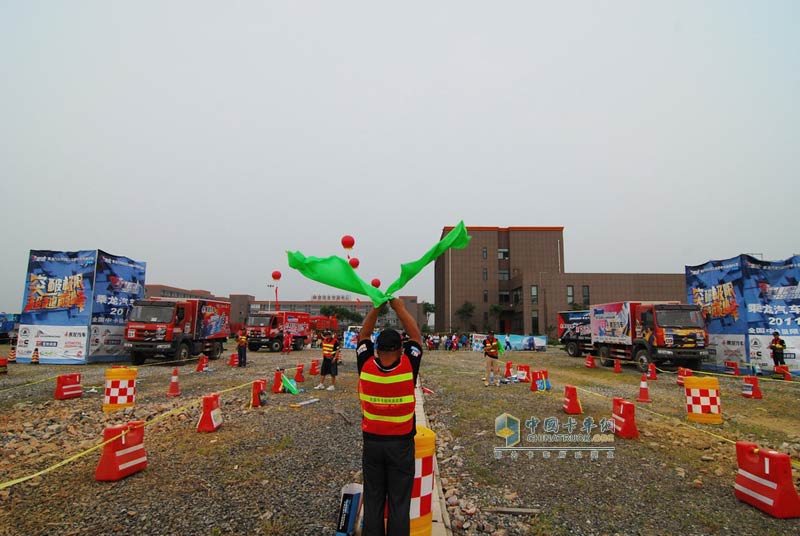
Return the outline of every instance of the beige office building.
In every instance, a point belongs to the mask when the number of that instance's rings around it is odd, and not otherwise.
[[[491,329],[498,333],[555,335],[558,311],[584,308],[590,304],[627,300],[653,301],[658,300],[686,300],[685,274],[568,273],[564,264],[563,227],[468,227],[471,242],[464,250],[449,250],[435,261],[435,330],[439,332],[484,331]],[[445,227],[442,232],[443,237],[453,227]],[[472,315],[467,315],[469,305],[474,305]]]

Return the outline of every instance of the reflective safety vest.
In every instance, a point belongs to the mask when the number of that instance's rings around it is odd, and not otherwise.
[[[334,344],[336,343],[336,339],[323,339],[322,346],[322,353],[323,357],[329,357],[327,358],[333,357],[334,353]]]
[[[487,337],[484,341],[484,348],[487,355],[491,357],[498,357],[498,343],[497,339],[493,338],[491,340]]]
[[[359,395],[362,411],[362,432],[380,435],[395,435],[400,436],[409,434],[412,430],[415,407],[415,391],[412,365],[408,357],[402,354],[399,364],[390,372],[381,371],[374,356],[368,359],[362,367],[359,379]]]
[[[237,344],[237,345],[241,347],[247,345],[247,336],[245,335],[241,335],[238,337]]]

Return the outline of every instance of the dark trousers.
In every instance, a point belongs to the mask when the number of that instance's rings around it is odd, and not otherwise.
[[[415,449],[413,437],[396,440],[384,441],[364,440],[362,463],[364,486],[364,495],[363,499],[364,517],[363,536],[408,536],[410,529],[410,503],[415,471]],[[384,508],[388,499],[388,521],[384,532]]]
[[[785,365],[785,363],[783,351],[777,352],[773,350],[772,357],[774,364],[774,366]]]
[[[247,347],[245,346],[239,346],[237,347],[238,353],[238,366],[241,367],[245,367],[246,365],[247,355],[246,357]]]

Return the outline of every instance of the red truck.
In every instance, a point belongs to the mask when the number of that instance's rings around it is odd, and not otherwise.
[[[708,359],[708,335],[700,307],[676,302],[615,302],[590,306],[591,343],[603,366],[612,366],[615,358],[634,361],[641,372],[646,372],[651,362],[657,364],[666,363],[681,364],[697,370],[702,361]]]
[[[572,357],[579,357],[584,353],[591,353],[592,349],[589,310],[575,310],[573,311],[562,311],[558,312],[558,318],[557,335],[567,353]]]
[[[130,310],[126,326],[124,347],[130,351],[132,364],[142,365],[147,357],[159,357],[185,360],[192,356],[204,353],[211,359],[218,359],[224,350],[223,344],[230,334],[230,303],[212,300],[151,298],[144,300],[137,300]]]
[[[338,319],[334,316],[311,316],[309,320],[310,331],[320,333],[325,331],[338,332]]]
[[[309,340],[310,336],[310,313],[289,311],[261,311],[252,313],[247,317],[246,328],[248,340],[248,349],[255,352],[262,347],[266,346],[270,352],[279,352],[283,347],[282,332],[287,330],[292,336],[292,347],[296,350],[302,350]]]

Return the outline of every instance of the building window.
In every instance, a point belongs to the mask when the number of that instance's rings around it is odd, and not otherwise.
[[[506,248],[502,248],[498,249],[498,259],[501,260],[505,260],[509,259],[509,250]]]
[[[501,304],[510,304],[510,293],[507,291],[501,291],[498,296],[499,302]]]
[[[538,310],[533,310],[531,316],[531,334],[537,335],[541,334],[539,328],[539,319]]]
[[[488,259],[488,251],[487,247],[483,247],[482,250],[482,254],[481,252],[482,257],[484,260]]]
[[[538,304],[538,286],[536,285],[532,285],[530,289],[531,303],[532,304]]]
[[[484,290],[483,293],[483,301],[484,303],[488,303],[488,300],[489,294],[488,290]]]
[[[569,284],[566,288],[567,292],[567,304],[570,305],[574,304],[574,286],[570,285]]]
[[[482,279],[485,281],[489,280],[488,279],[488,270],[487,268],[483,268],[482,273]]]
[[[510,274],[509,270],[498,270],[498,280],[505,281],[509,280],[510,278]]]
[[[583,305],[589,305],[590,303],[590,293],[589,286],[587,285],[583,285],[582,288],[582,301]]]

